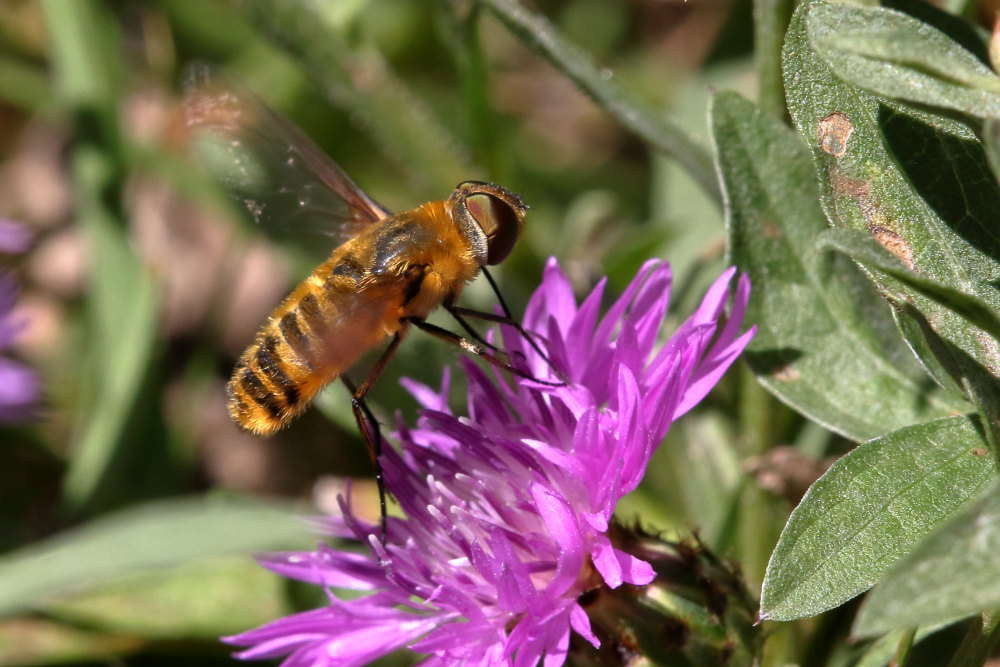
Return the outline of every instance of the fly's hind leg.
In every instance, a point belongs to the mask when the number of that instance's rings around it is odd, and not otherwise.
[[[384,545],[387,538],[387,510],[386,491],[380,458],[382,453],[382,438],[379,423],[365,401],[367,394],[394,355],[406,332],[405,325],[396,334],[363,383],[356,387],[345,375],[341,375],[340,379],[352,394],[352,410],[360,433],[373,464],[377,488],[379,493],[381,540]]]
[[[376,485],[379,494],[381,539],[384,545],[386,540],[387,528],[387,511],[386,494],[381,464],[379,459],[382,449],[381,445],[382,439],[379,425],[373,414],[362,397],[358,398],[358,389],[344,374],[339,377],[343,383],[352,394],[352,409],[357,425],[374,468]]]

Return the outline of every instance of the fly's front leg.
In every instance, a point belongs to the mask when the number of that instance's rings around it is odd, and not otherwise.
[[[465,308],[446,302],[445,307],[467,331],[472,331],[471,327],[461,318],[463,316],[506,325],[513,327],[518,333],[546,363],[553,372],[562,382],[554,383],[537,380],[541,383],[553,386],[562,386],[570,382],[562,371],[554,365],[536,341],[533,334],[527,331],[512,314],[495,280],[486,267],[481,267],[481,273],[486,279],[495,295],[502,311],[502,315]],[[498,351],[496,347],[486,343],[489,348]],[[478,335],[472,334],[477,340],[483,341]]]
[[[537,379],[529,373],[512,365],[507,361],[474,342],[453,332],[418,318],[405,318],[405,320],[422,330],[469,353],[477,356],[490,364],[503,369],[520,377],[548,386],[563,386],[565,382],[553,382]]]
[[[463,315],[467,315],[471,313],[479,314],[479,311],[475,311],[455,305],[449,300],[442,305],[448,313],[452,315],[459,324],[474,340],[495,353],[507,356],[505,352],[486,340],[464,319]]]
[[[453,305],[444,306],[452,316],[462,325],[464,329],[472,334],[476,341],[493,351],[494,356],[499,358],[501,354],[509,360],[510,356],[507,352],[499,349],[481,338],[463,318],[466,317],[511,326],[524,338],[536,353],[542,358],[552,371],[561,381],[557,383],[539,380],[532,376],[528,376],[542,384],[554,386],[562,386],[568,383],[567,378],[550,360],[534,339],[533,335],[523,328],[517,320],[509,316],[490,313]],[[519,357],[523,358],[522,354],[518,353]],[[522,371],[519,375],[525,376]]]

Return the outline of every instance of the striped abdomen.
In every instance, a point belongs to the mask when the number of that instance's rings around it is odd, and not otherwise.
[[[389,304],[359,295],[355,276],[339,275],[344,259],[336,254],[299,285],[271,315],[262,327],[254,341],[242,354],[227,386],[229,412],[236,423],[245,429],[260,434],[269,434],[281,429],[294,417],[302,412],[319,391],[385,337],[387,328],[396,319]]]

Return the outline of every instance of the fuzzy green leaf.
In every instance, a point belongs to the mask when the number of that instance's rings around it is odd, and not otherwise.
[[[1000,485],[995,484],[980,499],[947,522],[893,569],[868,597],[855,623],[854,633],[859,636],[873,636],[899,627],[946,622],[974,614],[983,610],[1000,608]]]
[[[1000,118],[1000,79],[981,61],[942,32],[903,13],[884,8],[839,4],[822,4],[809,13],[808,26],[809,36],[819,55],[844,82],[884,96],[949,109],[984,118]]]
[[[950,287],[922,277],[906,267],[886,249],[869,236],[854,230],[835,229],[826,231],[819,236],[818,245],[819,249],[833,249],[844,253],[867,268],[880,271],[898,280],[907,286],[951,310],[996,339],[1000,341],[1000,316],[988,306],[975,298],[962,293]]]
[[[1000,188],[989,167],[984,148],[971,128],[953,119],[896,105],[843,82],[815,51],[812,42],[832,38],[836,31],[822,22],[806,27],[811,13],[831,11],[829,3],[816,0],[800,4],[789,30],[783,60],[790,112],[800,134],[812,148],[824,212],[835,227],[857,229],[873,237],[908,267],[928,279],[974,298],[994,312],[1000,312],[1000,293],[993,287],[1000,278],[1000,235],[994,223],[995,211],[1000,209]],[[1000,376],[1000,343],[969,325],[963,317],[911,288],[894,283],[892,287],[880,284],[894,299],[913,303],[940,336],[958,347],[995,375]],[[859,28],[853,23],[841,28]]]
[[[761,618],[776,620],[790,620],[820,613],[852,598],[876,584],[894,564],[911,552],[917,544],[987,486],[995,477],[995,463],[977,426],[967,417],[951,417],[908,427],[862,445],[835,463],[811,488],[790,517],[768,564],[762,593]]]
[[[924,421],[963,409],[958,401],[946,402],[928,393],[926,379],[898,338],[888,308],[849,262],[817,263],[813,247],[816,237],[828,227],[818,199],[809,153],[792,132],[734,93],[721,93],[712,105],[711,121],[726,198],[732,262],[750,275],[753,287],[748,318],[760,328],[745,357],[763,384],[783,401],[827,427],[856,440],[865,440],[919,421]]]
[[[993,172],[994,176],[1000,179],[1000,120],[990,119],[983,123],[982,134],[986,153],[989,165]]]

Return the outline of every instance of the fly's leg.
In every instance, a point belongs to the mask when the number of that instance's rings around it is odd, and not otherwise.
[[[379,497],[381,542],[385,544],[387,533],[387,509],[386,494],[382,469],[380,461],[382,439],[379,425],[363,398],[358,398],[358,389],[345,375],[339,376],[343,383],[352,394],[352,410],[359,430],[374,467],[375,479]]]
[[[365,380],[357,388],[345,375],[339,376],[352,395],[352,410],[361,435],[374,467],[376,483],[379,495],[381,539],[384,546],[387,538],[387,509],[386,492],[380,458],[382,451],[382,439],[379,424],[365,401],[367,394],[394,355],[405,335],[407,329],[405,325],[396,334]]]
[[[446,302],[443,307],[449,312],[459,324],[468,334],[474,340],[495,353],[506,355],[506,353],[501,350],[496,346],[486,340],[464,319],[463,314],[475,318],[481,312],[457,306],[451,303]],[[469,313],[475,313],[470,316]]]
[[[427,322],[419,318],[404,318],[405,321],[428,333],[469,353],[477,356],[490,364],[523,378],[548,386],[563,386],[565,382],[556,383],[538,379],[525,371],[514,366],[490,351],[472,341],[444,328]]]
[[[455,305],[451,303],[445,303],[444,307],[475,340],[481,343],[496,353],[502,353],[497,347],[484,340],[462,317],[467,317],[511,326],[525,339],[532,348],[546,363],[554,373],[561,380],[558,384],[535,379],[542,384],[557,386],[562,386],[568,383],[568,379],[551,361],[538,344],[531,333],[524,329],[518,320],[514,318],[502,295],[496,282],[486,267],[482,267],[481,272],[485,276],[495,295],[503,313],[502,315],[480,311]]]

